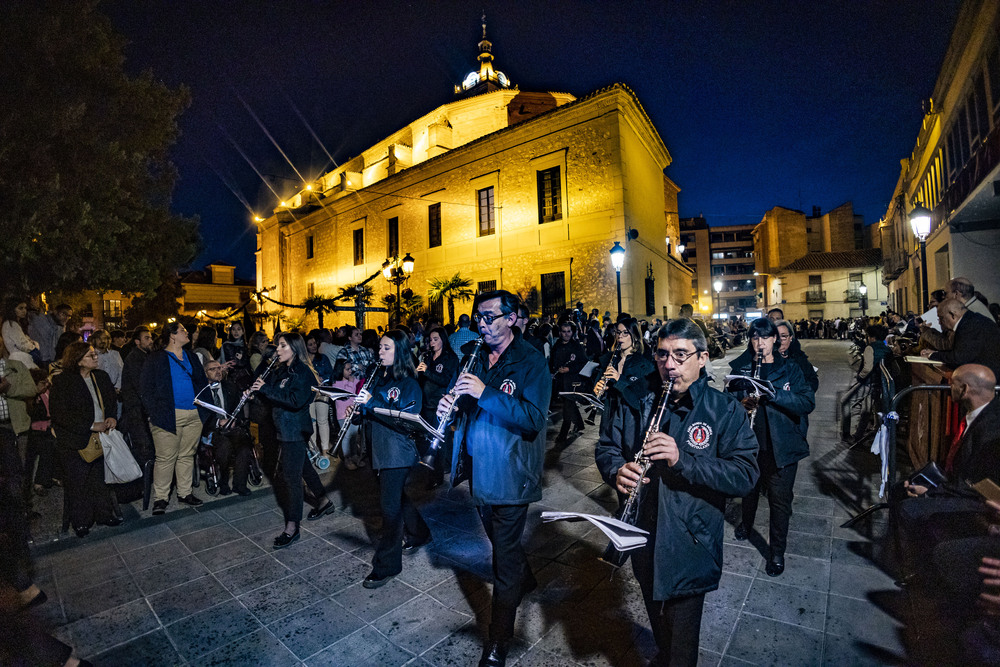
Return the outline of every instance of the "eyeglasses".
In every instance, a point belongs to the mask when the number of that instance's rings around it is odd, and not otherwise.
[[[501,313],[484,313],[477,311],[472,314],[473,319],[478,323],[482,323],[489,327],[497,318],[505,317],[509,314]]]
[[[695,356],[700,353],[698,351],[672,350],[656,349],[654,353],[657,359],[661,360],[665,360],[669,357],[679,364],[683,364],[690,358]]]
[[[779,335],[780,339],[785,340],[791,339],[793,337],[789,334],[781,334]]]
[[[630,336],[630,332],[626,329],[620,329],[616,331],[616,335],[621,336],[627,335]]]

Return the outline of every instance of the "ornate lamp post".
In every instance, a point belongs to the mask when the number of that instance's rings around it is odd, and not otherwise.
[[[917,205],[909,214],[909,220],[914,235],[918,238],[920,247],[921,275],[921,302],[923,311],[927,311],[928,287],[928,278],[926,254],[926,239],[930,232],[931,224],[931,211],[921,205]]]
[[[382,271],[383,275],[387,281],[396,286],[395,315],[395,322],[398,327],[400,320],[401,285],[408,280],[414,269],[414,260],[408,252],[401,260],[397,255],[390,259],[386,259],[382,266]]]
[[[859,287],[860,297],[859,301],[859,305],[862,311],[862,318],[867,321],[866,312],[868,299],[867,294],[868,289],[866,284],[862,283]]]
[[[616,271],[617,291],[617,304],[618,314],[620,315],[622,311],[621,284],[620,279],[620,273],[623,266],[626,252],[619,242],[615,240],[613,248],[609,250],[612,264]]]

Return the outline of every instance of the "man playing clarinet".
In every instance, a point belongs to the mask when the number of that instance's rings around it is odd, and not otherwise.
[[[445,416],[456,400],[458,409],[452,465],[452,479],[455,486],[467,478],[485,531],[493,546],[492,564],[494,580],[489,636],[479,663],[480,667],[504,666],[515,622],[517,608],[522,598],[537,585],[521,543],[529,503],[542,499],[541,484],[551,383],[544,357],[513,328],[519,303],[516,296],[503,290],[480,293],[473,308],[473,316],[483,337],[487,354],[474,372],[460,374],[450,392],[438,404],[438,417]]]
[[[635,461],[640,447],[652,465],[643,481],[637,525],[650,533],[646,546],[630,551],[633,571],[641,588],[658,651],[652,665],[695,665],[698,660],[699,634],[705,594],[718,588],[721,574],[725,498],[743,496],[753,488],[759,474],[756,461],[757,443],[744,407],[733,398],[709,386],[704,369],[709,357],[705,335],[693,321],[683,318],[666,322],[653,340],[656,371],[647,376],[648,388],[637,409],[625,401],[610,402],[604,411],[596,453],[597,464],[605,481],[616,488],[622,499],[638,484],[642,467]],[[660,429],[643,442],[648,425],[669,379],[674,381]]]

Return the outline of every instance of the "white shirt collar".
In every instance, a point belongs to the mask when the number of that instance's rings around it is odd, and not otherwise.
[[[966,424],[966,432],[974,421],[989,403],[985,403],[977,408],[967,413],[965,420]]]

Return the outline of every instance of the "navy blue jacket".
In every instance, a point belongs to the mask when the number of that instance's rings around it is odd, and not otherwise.
[[[436,359],[428,358],[426,362],[427,368],[421,375],[420,383],[423,394],[423,402],[422,413],[426,420],[433,425],[437,425],[435,415],[438,402],[448,390],[451,383],[456,374],[459,364],[458,356],[447,346]]]
[[[759,476],[756,439],[750,427],[746,411],[734,398],[708,386],[707,376],[703,376],[690,386],[691,410],[683,420],[669,414],[660,428],[674,439],[679,449],[679,460],[672,468],[662,461],[654,464],[649,475],[652,487],[645,492],[657,498],[656,512],[641,510],[639,527],[651,531],[652,544],[642,548],[654,550],[652,591],[655,601],[704,593],[718,588],[722,568],[725,501],[727,497],[742,497],[752,490]],[[636,457],[655,408],[662,381],[655,370],[645,377],[646,392],[635,410],[622,400],[604,410],[595,455],[597,465],[605,481],[614,487],[619,468]]]
[[[484,360],[474,374],[487,385],[478,401],[467,395],[459,398],[452,466],[454,486],[470,476],[466,454],[471,460],[471,494],[477,504],[502,505],[526,504],[542,499],[541,484],[546,435],[547,411],[551,396],[551,377],[542,354],[515,332],[515,337],[492,368],[487,368],[486,349],[481,352]]]
[[[295,357],[290,367],[279,361],[257,394],[262,397],[270,404],[277,433],[277,439],[282,442],[299,442],[308,440],[313,430],[311,417],[309,408],[314,399],[313,387],[319,385],[314,371]]]
[[[408,468],[417,461],[417,450],[412,433],[397,419],[375,414],[372,409],[377,407],[419,414],[422,406],[422,392],[416,380],[410,376],[395,380],[390,371],[375,381],[370,391],[373,398],[362,407],[363,423],[370,427],[370,438],[372,457],[372,467],[377,470],[389,468]]]
[[[167,350],[161,349],[150,353],[142,367],[140,383],[142,404],[151,424],[171,433],[176,431],[175,409],[170,364]],[[192,380],[194,392],[197,397],[208,383],[201,363],[191,351],[184,349],[183,353],[192,369]],[[200,414],[203,420],[207,418],[208,412],[201,409]],[[193,403],[190,409],[196,408]]]

